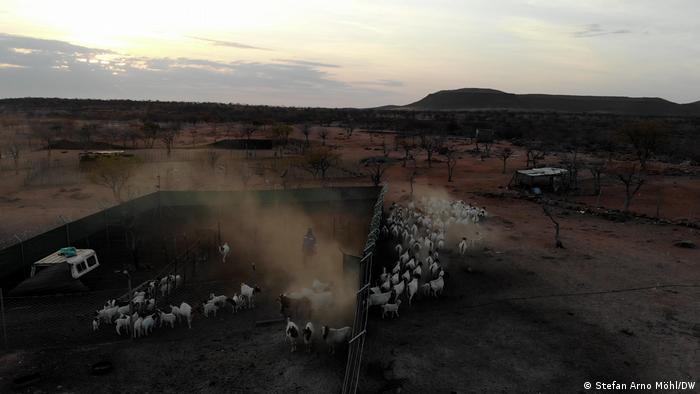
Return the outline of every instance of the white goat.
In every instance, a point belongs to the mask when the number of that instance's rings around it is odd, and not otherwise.
[[[261,291],[259,287],[255,286],[251,287],[244,283],[241,283],[241,296],[245,297],[247,305],[248,308],[252,308],[255,306],[254,299],[254,295],[255,293],[259,293]]]
[[[393,292],[390,291],[388,292],[376,294],[371,294],[369,297],[369,306],[383,305],[387,303],[388,303],[389,299],[390,299]]]
[[[121,330],[124,329],[127,334],[129,334],[131,327],[131,317],[127,315],[121,315],[116,321],[116,331],[118,335],[121,335]]]
[[[430,281],[429,283],[432,295],[436,297],[438,297],[442,293],[444,286],[444,281],[443,277],[445,272],[441,270],[438,278]]]
[[[418,278],[414,278],[408,283],[407,287],[408,301],[410,307],[413,298],[417,292],[418,288]]]
[[[173,312],[167,314],[161,311],[159,311],[159,317],[160,319],[159,326],[162,327],[164,323],[168,325],[172,328],[174,328],[177,317],[176,316]],[[172,307],[175,308],[177,307]]]
[[[228,244],[229,243],[224,243],[223,245],[219,246],[219,252],[222,256],[222,262],[225,263],[227,257],[230,252],[230,248]]]
[[[216,316],[218,308],[218,307],[215,303],[209,302],[207,303],[203,303],[202,305],[203,309],[203,313],[205,317],[209,317],[212,312],[215,318]]]
[[[143,318],[139,317],[135,320],[133,328],[132,337],[133,338],[137,338],[141,336],[142,334],[142,326]]]
[[[388,314],[393,317],[399,317],[399,315],[398,310],[401,303],[401,299],[397,299],[395,304],[386,304],[382,305],[382,319],[384,319],[385,315]]]
[[[147,315],[143,320],[141,324],[142,333],[146,336],[147,336],[152,332],[155,325],[155,321],[154,320],[153,315]]]
[[[288,317],[287,320],[287,325],[285,331],[286,336],[289,340],[291,344],[291,352],[296,351],[297,342],[299,338],[299,330],[297,325]]]
[[[192,307],[188,304],[186,302],[182,302],[178,309],[178,314],[179,318],[186,320],[190,329],[192,328],[191,324],[192,320]]]

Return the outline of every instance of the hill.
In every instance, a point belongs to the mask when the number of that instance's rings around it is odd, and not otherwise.
[[[700,102],[685,104],[678,104],[659,98],[641,98],[614,96],[587,96],[565,95],[535,94],[514,94],[491,89],[468,88],[453,90],[445,90],[430,94],[419,101],[403,106],[397,106],[393,109],[428,110],[443,110],[447,111],[462,110],[499,110],[522,111],[546,111],[580,113],[611,113],[629,115],[681,116],[700,116]]]

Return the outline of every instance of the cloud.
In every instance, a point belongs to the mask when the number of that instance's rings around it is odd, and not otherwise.
[[[366,85],[372,85],[388,87],[397,87],[404,86],[403,82],[397,80],[385,79],[380,79],[382,80],[370,81],[359,81],[355,82],[355,84]]]
[[[329,68],[340,68],[340,65],[325,63],[310,61],[290,59],[272,59],[275,61],[291,64],[297,65],[314,67]]]
[[[115,98],[234,102],[257,104],[309,106],[352,106],[359,102],[372,106],[396,100],[395,93],[382,89],[395,83],[388,80],[379,81],[372,86],[338,80],[328,69],[340,66],[325,63],[295,60],[264,62],[239,61],[227,62],[195,58],[179,58],[131,56],[97,48],[80,47],[66,42],[1,34],[0,39],[0,94],[4,97],[50,97]]]
[[[589,24],[585,25],[583,29],[572,33],[572,36],[576,38],[582,38],[609,35],[629,34],[631,31],[626,29],[610,30],[603,29],[600,24]]]
[[[270,49],[254,46],[237,42],[232,41],[218,40],[205,38],[201,37],[192,36],[188,37],[200,41],[208,42],[214,45],[219,46],[229,47],[241,49],[267,50],[271,50]]]

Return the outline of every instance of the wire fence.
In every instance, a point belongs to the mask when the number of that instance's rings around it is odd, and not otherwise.
[[[152,279],[158,283],[154,291],[148,289],[149,297],[154,300],[153,306],[147,310],[141,309],[142,314],[151,313],[174,302],[193,293],[199,295],[196,283],[202,279],[197,267],[209,259],[207,241],[201,239],[187,244],[181,254],[175,257],[171,263],[163,267],[150,279],[131,287],[131,274],[127,271],[114,271],[114,277],[122,277],[125,287],[117,287],[105,290],[37,296],[9,297],[5,296],[0,288],[0,314],[2,325],[3,344],[5,349],[42,347],[60,345],[81,345],[115,340],[114,330],[103,329],[93,330],[92,322],[97,312],[110,300],[130,304],[136,291],[143,291],[148,288]],[[131,304],[131,311],[139,310],[135,304]],[[161,281],[164,277],[163,285],[161,290]],[[210,290],[211,286],[207,286],[206,292]]]
[[[352,336],[349,342],[348,355],[343,383],[341,391],[344,394],[356,393],[360,375],[364,344],[367,332],[367,325],[369,306],[368,297],[369,299],[373,256],[380,229],[383,211],[384,195],[386,191],[386,185],[380,191],[375,204],[367,240],[360,263],[359,276],[359,288],[357,295],[355,315],[352,330]]]

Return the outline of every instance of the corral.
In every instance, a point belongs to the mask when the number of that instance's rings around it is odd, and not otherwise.
[[[280,320],[279,305],[275,300],[279,294],[310,286],[314,278],[332,284],[335,301],[335,307],[311,317],[319,332],[322,325],[334,327],[351,325],[358,282],[357,271],[343,272],[344,253],[362,255],[379,189],[368,187],[249,192],[158,192],[61,227],[0,253],[3,268],[16,267],[14,274],[3,279],[5,284],[16,282],[23,277],[34,259],[67,244],[96,249],[102,265],[84,282],[91,290],[83,293],[26,297],[4,297],[8,346],[16,357],[25,357],[26,374],[38,372],[44,380],[37,387],[49,388],[59,386],[83,392],[107,387],[117,391],[157,388],[165,392],[176,392],[181,387],[237,391],[315,391],[319,392],[338,391],[346,362],[345,352],[334,356],[326,355],[320,341],[312,354],[289,354]],[[180,275],[185,283],[169,294],[156,298],[159,309],[186,301],[195,308],[212,293],[230,296],[239,291],[241,283],[258,285],[262,290],[256,301],[257,308],[232,313],[220,310],[215,319],[196,314],[191,331],[184,325],[159,329],[151,337],[132,340],[118,337],[113,326],[104,325],[94,333],[90,324],[94,314],[107,300],[121,296],[128,291],[124,269],[128,270],[134,287],[147,280],[171,274]],[[310,260],[302,257],[301,240],[308,227],[313,229],[319,242],[316,253]],[[114,373],[98,378],[90,376],[90,364],[106,359],[114,365]],[[226,241],[232,250],[224,262],[216,248]],[[207,373],[213,369],[222,370],[223,374]],[[8,388],[12,383],[4,380],[0,384]]]

